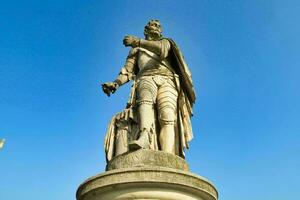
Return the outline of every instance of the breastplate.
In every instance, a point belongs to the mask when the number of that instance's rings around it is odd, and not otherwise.
[[[159,64],[156,60],[151,57],[147,51],[147,50],[141,48],[139,52],[138,61],[138,66],[140,71],[142,71],[147,68],[148,69],[153,68],[158,66]]]

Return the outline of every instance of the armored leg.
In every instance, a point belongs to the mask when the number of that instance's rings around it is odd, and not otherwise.
[[[174,82],[170,79],[168,79],[163,85],[159,87],[158,91],[157,100],[158,114],[160,126],[160,133],[159,138],[161,149],[161,150],[166,152],[175,154],[175,123],[177,116],[176,111],[177,107],[177,103],[178,93],[175,86]]]
[[[141,79],[140,79],[137,86],[137,96],[138,112],[139,128],[140,130],[138,139],[129,143],[129,149],[132,150],[143,148],[147,149],[150,145],[150,142],[151,134],[155,134],[153,132],[153,126],[155,117],[153,105],[154,105],[155,100],[157,92],[157,87],[151,78],[152,77],[146,77]]]

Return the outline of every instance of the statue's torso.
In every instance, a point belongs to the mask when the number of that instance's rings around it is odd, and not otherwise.
[[[169,63],[168,59],[164,59],[163,61],[155,54],[154,53],[143,48],[139,48],[138,55],[137,64],[138,62],[138,76],[151,76],[156,75],[173,76],[174,74],[171,66]]]

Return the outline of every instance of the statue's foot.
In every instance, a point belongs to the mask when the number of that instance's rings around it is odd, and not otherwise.
[[[150,145],[148,132],[145,130],[141,131],[141,132],[140,136],[138,140],[135,140],[133,141],[128,144],[129,150],[134,151],[140,149],[149,149]]]

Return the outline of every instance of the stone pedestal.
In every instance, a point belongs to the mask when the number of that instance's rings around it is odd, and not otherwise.
[[[185,160],[177,156],[159,151],[145,150],[141,150],[124,154],[113,159],[107,166],[107,172],[92,177],[86,181],[78,188],[77,195],[77,200],[217,200],[218,196],[217,190],[215,188],[209,181],[188,171],[188,166],[185,161]]]

